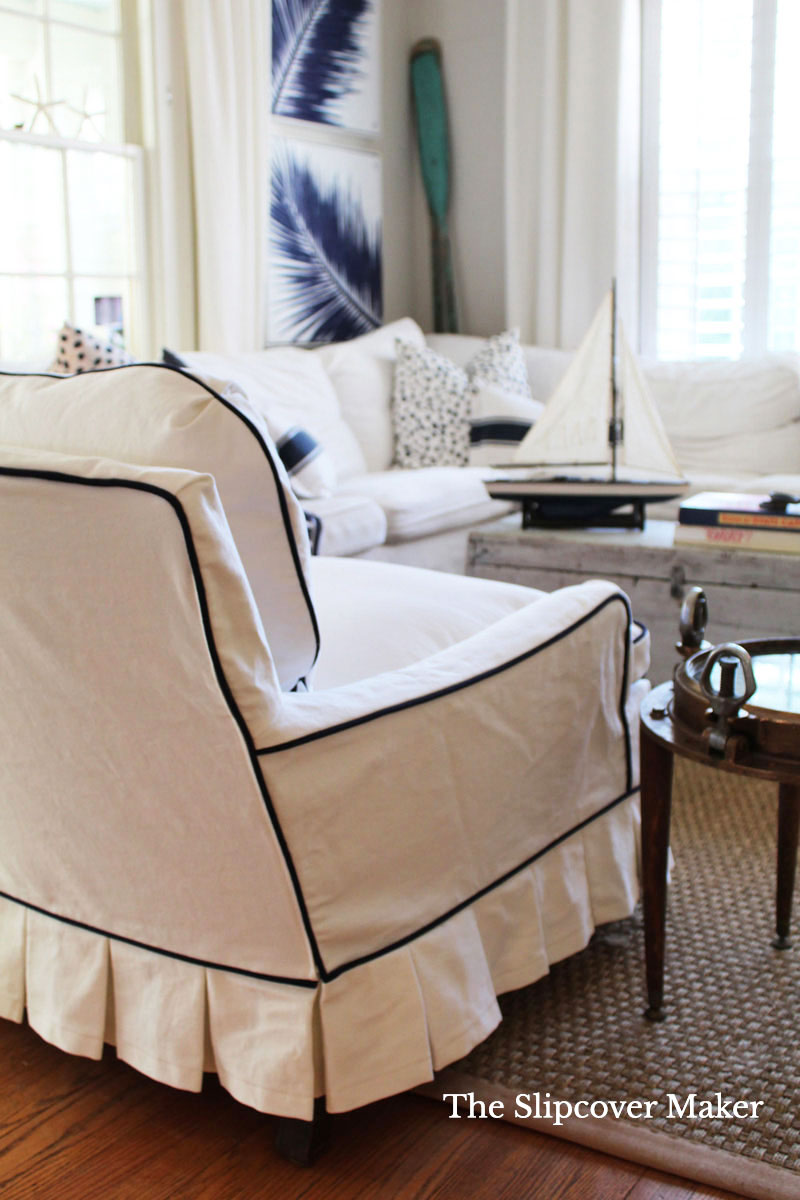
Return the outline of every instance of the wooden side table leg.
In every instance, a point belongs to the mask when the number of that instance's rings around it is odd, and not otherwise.
[[[788,783],[780,783],[779,788],[778,833],[777,846],[776,925],[776,935],[772,944],[777,950],[791,947],[790,927],[800,826],[800,786]]]
[[[673,753],[653,739],[642,724],[641,743],[642,875],[647,989],[649,1006],[645,1015],[653,1021],[664,1020],[663,991],[669,840],[673,763]]]

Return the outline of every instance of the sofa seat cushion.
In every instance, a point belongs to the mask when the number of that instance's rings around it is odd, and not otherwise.
[[[540,591],[517,585],[380,562],[319,557],[312,562],[311,577],[319,615],[322,649],[313,677],[315,690],[339,686],[408,666],[477,633],[542,596]]]
[[[383,544],[386,537],[387,522],[383,509],[373,500],[365,496],[338,494],[305,502],[304,509],[318,517],[321,523],[321,531],[317,553],[322,555],[341,556],[357,554]]]
[[[372,473],[346,482],[339,490],[339,494],[356,494],[368,497],[383,508],[387,522],[387,542],[404,541],[501,516],[514,506],[490,499],[482,481],[492,473],[484,467],[445,467],[428,467],[415,470],[397,469]]]

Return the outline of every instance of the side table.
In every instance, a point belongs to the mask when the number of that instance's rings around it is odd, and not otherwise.
[[[793,697],[798,685],[764,695],[761,706],[757,688],[752,703],[741,705],[741,715],[715,723],[699,692],[695,696],[691,691],[708,652],[697,655],[677,669],[674,681],[661,684],[648,694],[641,709],[640,731],[643,895],[648,1016],[652,1020],[664,1019],[663,990],[667,904],[667,880],[673,763],[675,754],[715,769],[778,782],[776,925],[775,949],[783,950],[791,945],[789,935],[800,823],[800,721]],[[793,679],[799,679],[800,656],[796,653],[787,656]],[[709,737],[709,729],[724,730],[715,747]],[[771,647],[768,641],[752,644],[762,654]],[[776,641],[774,646],[788,654],[788,643]],[[800,642],[790,648],[800,651]]]

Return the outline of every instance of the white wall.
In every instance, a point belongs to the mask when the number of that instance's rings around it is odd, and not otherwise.
[[[427,329],[432,328],[430,225],[413,132],[408,66],[410,48],[420,37],[435,37],[441,42],[445,92],[449,116],[451,160],[451,199],[450,220],[460,332],[489,335],[503,329],[505,312],[505,201],[504,197],[505,133],[505,63],[507,0],[389,0],[384,0],[384,12],[396,6],[407,10],[407,39],[403,53],[406,80],[404,98],[406,136],[410,141],[409,169],[411,178],[410,233],[410,313]],[[387,145],[390,137],[389,116],[387,112]],[[391,118],[393,131],[399,114]]]

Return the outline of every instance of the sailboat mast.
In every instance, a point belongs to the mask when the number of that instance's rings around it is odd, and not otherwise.
[[[616,277],[612,281],[611,294],[612,310],[611,314],[610,377],[611,409],[609,428],[609,440],[611,447],[611,462],[612,470],[611,477],[614,482],[617,478],[617,447],[621,432],[618,416],[618,393],[616,373],[616,341],[617,319],[617,294]]]

